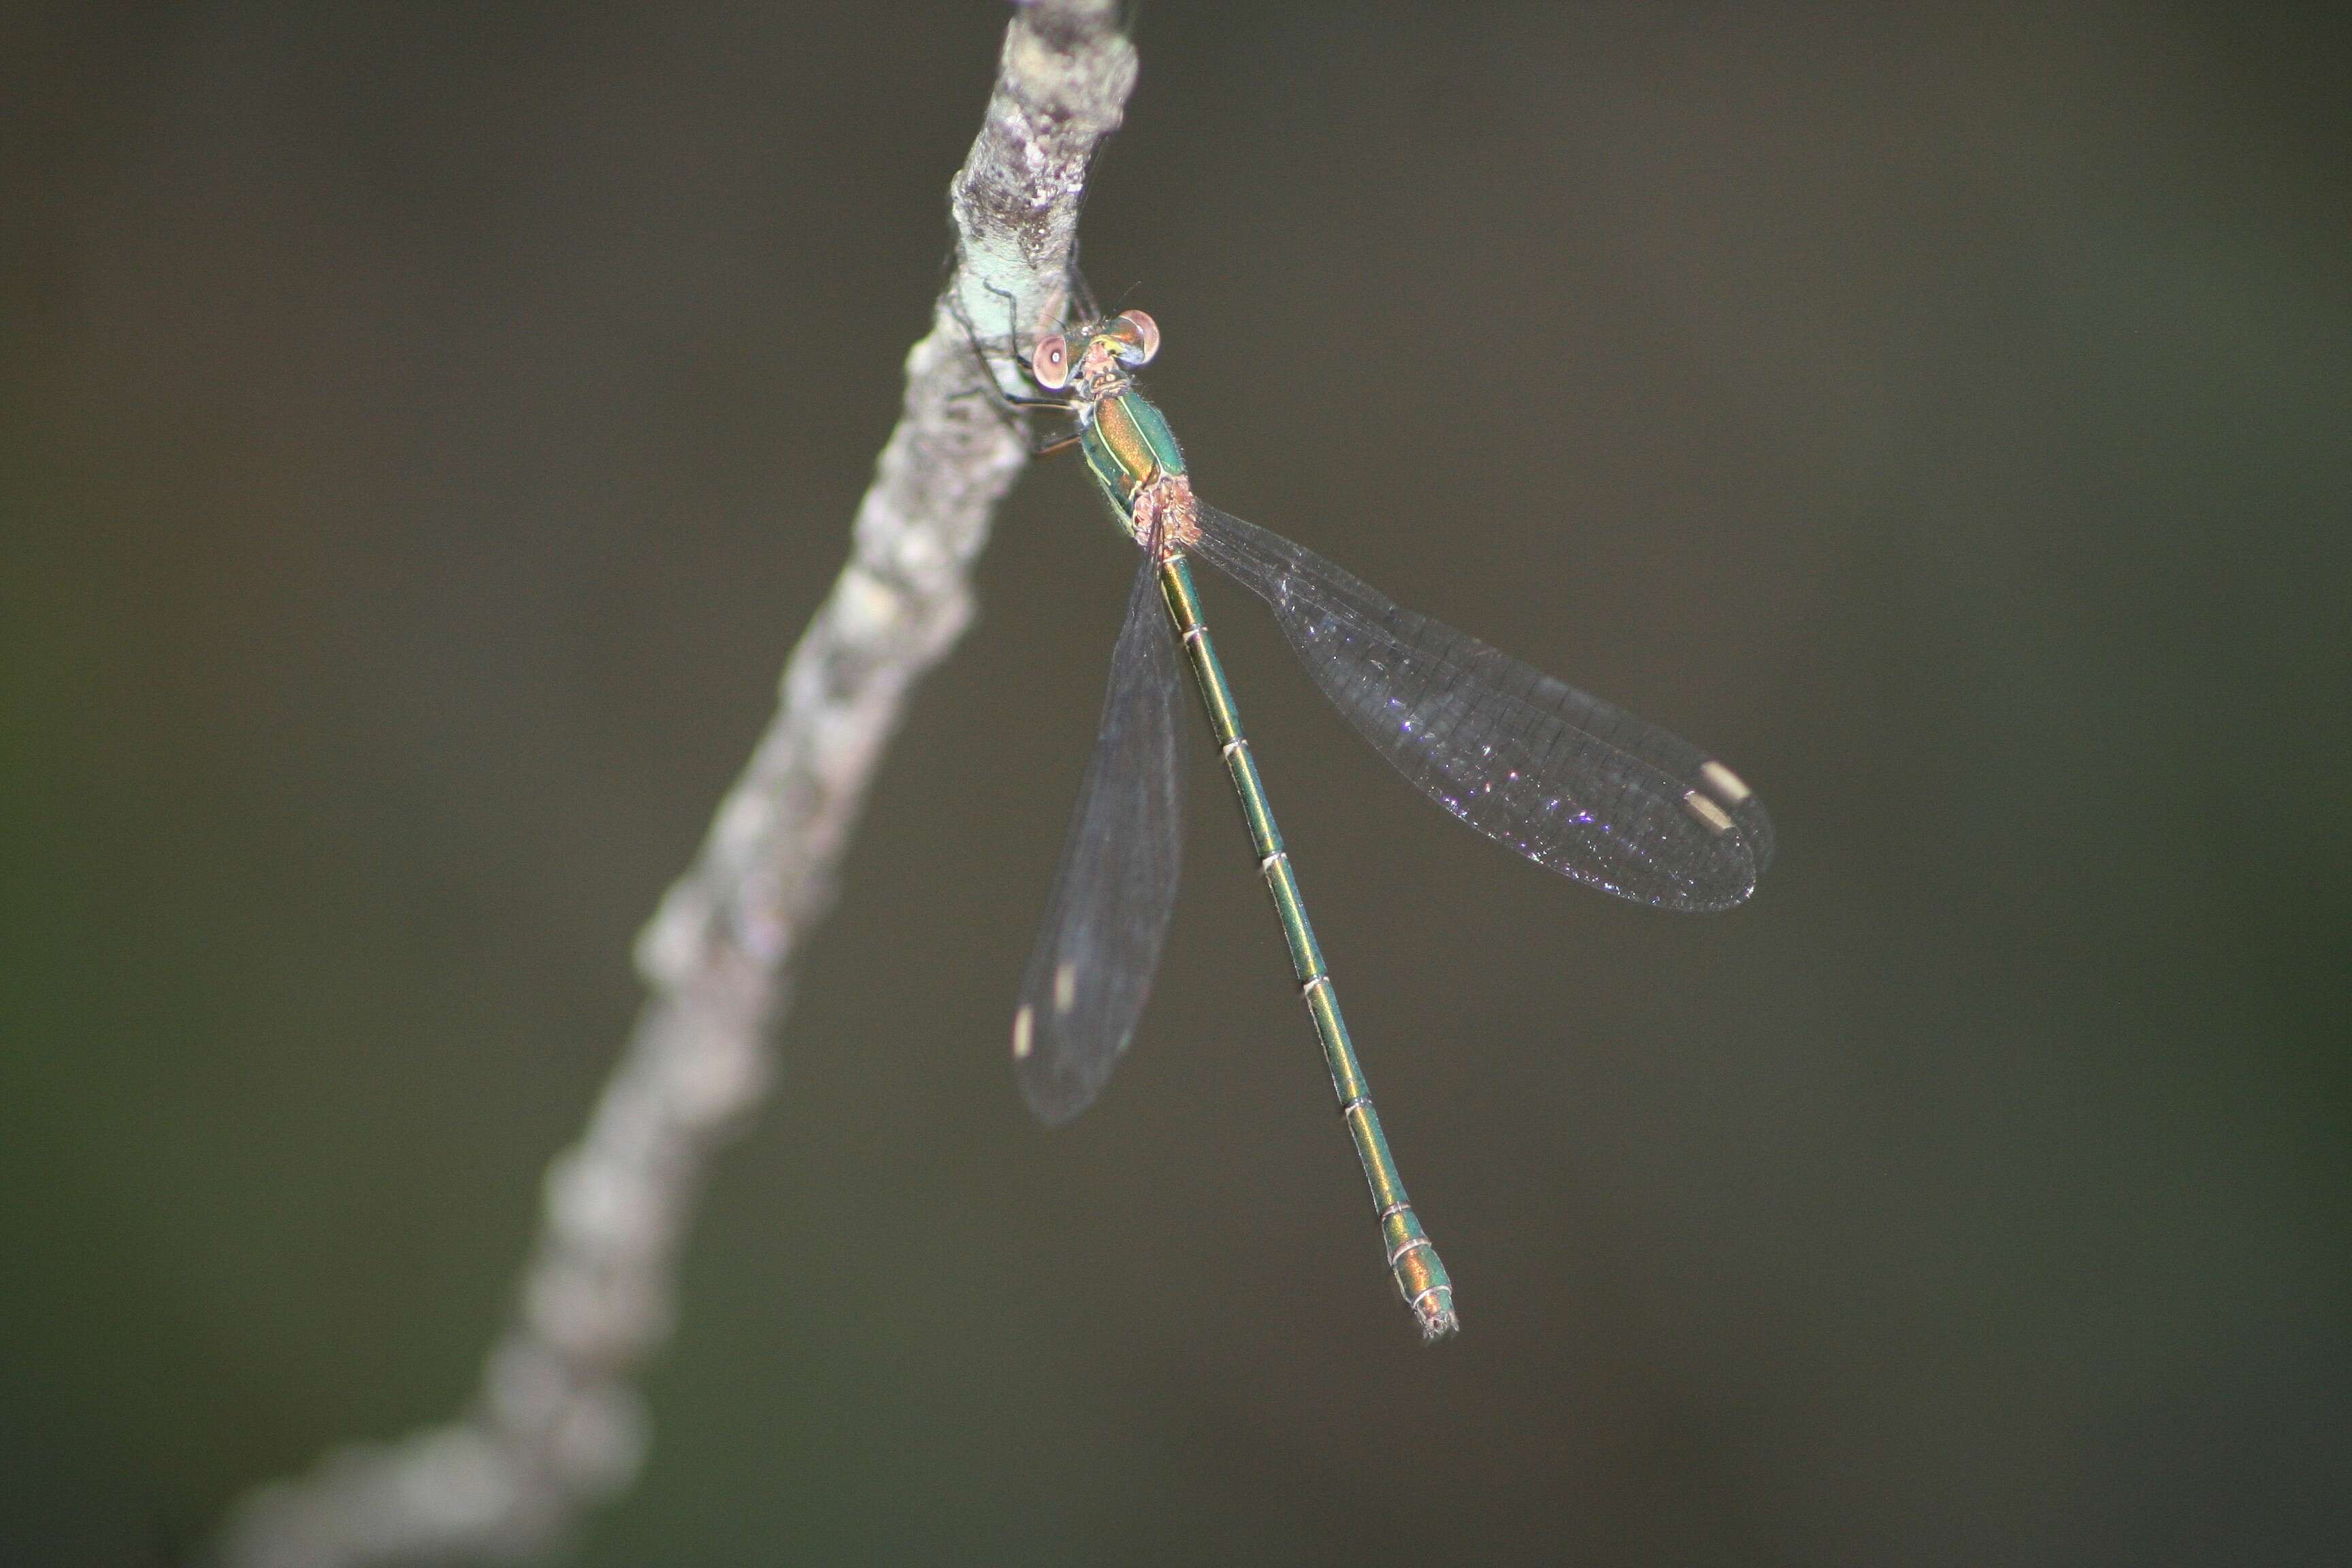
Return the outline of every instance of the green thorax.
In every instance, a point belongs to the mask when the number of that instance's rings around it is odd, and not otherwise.
[[[1184,473],[1184,461],[1176,438],[1158,409],[1131,389],[1097,403],[1084,430],[1082,447],[1089,469],[1122,521],[1130,516],[1137,493],[1162,478]]]

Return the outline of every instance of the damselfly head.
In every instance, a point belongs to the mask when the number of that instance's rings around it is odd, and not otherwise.
[[[1076,339],[1058,333],[1043,338],[1031,352],[1027,366],[1031,379],[1049,393],[1073,389],[1081,399],[1108,395],[1128,385],[1127,370],[1146,363],[1157,353],[1160,332],[1151,317],[1140,311],[1126,311],[1100,324],[1081,330]]]

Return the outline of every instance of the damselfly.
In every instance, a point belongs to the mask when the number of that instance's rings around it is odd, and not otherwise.
[[[1771,856],[1772,830],[1761,803],[1730,769],[1686,742],[1442,624],[1400,607],[1316,552],[1230,516],[1195,497],[1177,439],[1132,375],[1160,347],[1158,325],[1138,310],[1099,320],[1037,342],[1024,366],[1039,393],[1011,401],[1066,413],[1074,429],[1042,450],[1077,445],[1119,525],[1144,552],[1115,648],[1098,733],[1015,1013],[1011,1050],[1027,1103],[1048,1124],[1070,1121],[1095,1099],[1129,1043],[1160,958],[1177,886],[1181,849],[1178,647],[1182,648],[1227,770],[1375,1206],[1391,1273],[1427,1340],[1458,1328],[1451,1280],[1412,1206],[1387,1143],[1198,597],[1189,562],[1202,557],[1266,602],[1315,684],[1377,752],[1439,806],[1531,861],[1621,897],[1678,910],[1720,910],[1746,900]]]

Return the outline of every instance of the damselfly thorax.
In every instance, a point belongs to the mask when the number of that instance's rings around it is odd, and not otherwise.
[[[1070,338],[1056,334],[1041,342],[1031,356],[1032,374],[1050,392],[1067,387],[1084,459],[1118,521],[1139,544],[1148,548],[1156,535],[1163,551],[1187,549],[1199,539],[1197,509],[1180,445],[1161,413],[1137,390],[1129,369],[1149,362],[1157,353],[1160,337],[1156,322],[1142,311],[1127,311],[1078,335],[1075,360]]]

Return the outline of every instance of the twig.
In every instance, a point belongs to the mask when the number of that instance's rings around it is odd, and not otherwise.
[[[905,405],[856,519],[851,558],[784,668],[779,710],[697,856],[638,939],[635,962],[650,994],[584,1132],[547,1171],[541,1226],[520,1282],[517,1314],[489,1353],[479,1394],[458,1418],[391,1444],[339,1448],[305,1477],[260,1488],[235,1507],[216,1551],[232,1568],[326,1568],[417,1561],[519,1561],[557,1543],[584,1507],[631,1484],[646,1446],[647,1422],[633,1380],[669,1333],[673,1270],[711,1153],[758,1109],[772,1076],[768,1036],[788,1005],[788,961],[833,901],[835,870],[909,689],[953,644],[971,616],[970,571],[996,505],[1025,462],[1026,447],[990,403],[966,321],[1042,322],[1059,310],[1090,155],[1118,121],[1135,75],[1134,51],[1116,29],[1115,0],[1033,0],[1009,26],[985,125],[950,191],[960,256],[928,335],[909,353]],[[1008,385],[1001,344],[988,372]]]

